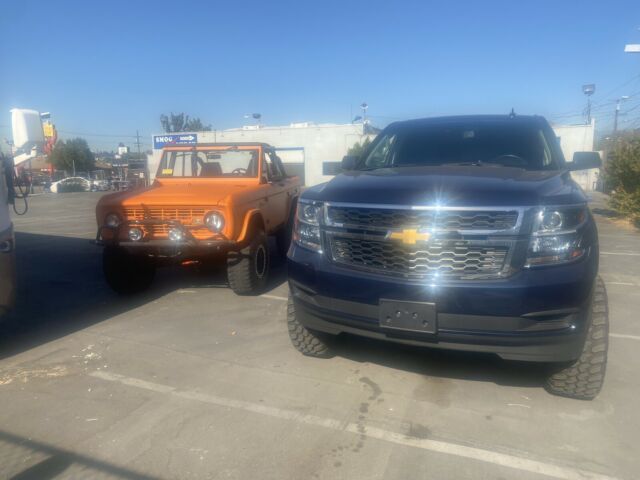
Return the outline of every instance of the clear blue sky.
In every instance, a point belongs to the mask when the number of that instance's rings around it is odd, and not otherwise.
[[[146,136],[160,131],[159,116],[165,112],[186,112],[219,129],[241,126],[244,113],[261,112],[266,124],[279,125],[297,121],[348,122],[360,103],[366,100],[372,120],[381,126],[395,119],[442,114],[516,112],[542,114],[552,119],[566,113],[579,113],[585,104],[581,84],[596,82],[596,118],[610,124],[615,96],[640,92],[640,55],[623,54],[624,43],[640,43],[640,1],[437,1],[339,1],[206,1],[198,2],[132,1],[52,1],[7,0],[0,11],[0,137],[9,136],[10,108],[19,107],[50,111],[59,131],[98,134],[135,134],[136,128]],[[112,150],[120,139],[113,137],[87,136],[92,146]],[[640,108],[627,114],[627,125],[640,118]],[[638,94],[624,108],[631,110],[640,100]]]

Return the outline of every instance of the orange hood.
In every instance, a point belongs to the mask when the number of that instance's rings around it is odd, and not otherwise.
[[[117,204],[123,206],[144,205],[196,205],[219,206],[225,205],[234,194],[239,194],[257,185],[253,182],[230,182],[226,181],[218,182],[191,180],[181,180],[179,181],[156,181],[151,187],[139,190],[120,192],[103,197],[102,203]]]

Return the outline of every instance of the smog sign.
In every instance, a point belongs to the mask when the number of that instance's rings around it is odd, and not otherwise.
[[[165,135],[157,135],[153,137],[154,149],[160,149],[165,146],[180,145],[193,145],[197,144],[197,134],[169,134]]]

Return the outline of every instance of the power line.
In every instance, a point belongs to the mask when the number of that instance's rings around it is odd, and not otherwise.
[[[94,133],[90,133],[74,132],[62,130],[58,130],[58,133],[61,133],[69,135],[78,135],[90,137],[109,137],[124,138],[122,137],[129,138],[136,138],[136,135],[124,134],[110,134]]]

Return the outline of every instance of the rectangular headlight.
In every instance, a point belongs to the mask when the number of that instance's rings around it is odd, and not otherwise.
[[[298,245],[322,254],[320,235],[320,225],[322,220],[324,209],[322,202],[307,201],[302,199],[298,202],[295,220],[293,239]]]
[[[582,244],[582,234],[577,230],[587,222],[588,214],[586,204],[577,206],[558,207],[545,207],[538,212],[534,220],[533,229],[527,256],[526,267],[567,263],[579,259],[585,254],[586,250]]]

